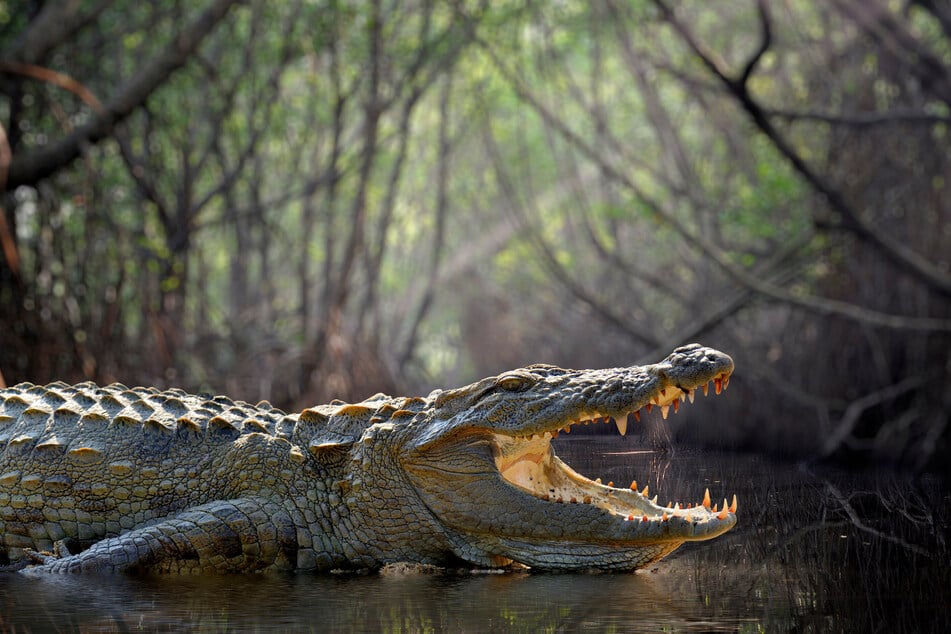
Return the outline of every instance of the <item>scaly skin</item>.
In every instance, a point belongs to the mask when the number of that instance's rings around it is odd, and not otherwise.
[[[636,491],[601,485],[577,474],[554,455],[549,439],[574,423],[613,417],[624,434],[628,414],[653,405],[667,409],[713,380],[719,393],[734,368],[728,355],[694,344],[679,348],[659,364],[583,372],[538,364],[423,398],[373,397],[361,403],[323,405],[290,416],[264,403],[254,406],[220,397],[208,399],[179,391],[86,384],[20,385],[0,391],[0,555],[13,567],[32,571],[163,572],[190,573],[377,568],[391,562],[499,567],[518,563],[537,569],[634,569],[658,560],[685,541],[708,539],[729,530],[736,523],[735,506],[711,509],[708,498],[694,509],[663,509]]]

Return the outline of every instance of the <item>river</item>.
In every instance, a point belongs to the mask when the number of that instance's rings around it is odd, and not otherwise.
[[[0,576],[0,632],[263,631],[361,632],[901,632],[946,631],[951,590],[951,546],[948,542],[951,496],[944,481],[927,477],[914,479],[886,472],[847,472],[773,461],[759,456],[687,452],[659,453],[616,439],[558,439],[557,452],[584,475],[608,481],[645,484],[666,503],[668,493],[678,492],[682,501],[699,501],[708,486],[715,499],[738,494],[739,522],[732,531],[713,541],[685,545],[647,570],[623,574],[533,574],[525,572],[423,571],[401,568],[373,574],[299,575],[242,575],[196,578],[139,578],[119,576],[56,576],[36,578],[8,574]]]

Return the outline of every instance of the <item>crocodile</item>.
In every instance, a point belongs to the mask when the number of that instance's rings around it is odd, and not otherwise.
[[[551,440],[576,425],[612,422],[623,436],[629,419],[658,406],[665,415],[713,384],[717,394],[728,384],[734,363],[728,355],[693,343],[676,349],[659,364],[581,371],[540,364],[506,372],[456,389],[435,390],[426,397],[401,398],[379,394],[358,403],[333,402],[289,414],[263,401],[254,406],[222,396],[192,395],[181,390],[55,383],[44,386],[23,383],[0,391],[0,561],[6,569],[39,572],[214,573],[288,570],[321,571],[377,569],[398,561],[449,567],[555,570],[635,570],[662,558],[686,541],[710,539],[727,531],[736,524],[736,501],[711,506],[709,492],[695,505],[661,507],[645,487],[617,487],[581,476],[554,454]]]

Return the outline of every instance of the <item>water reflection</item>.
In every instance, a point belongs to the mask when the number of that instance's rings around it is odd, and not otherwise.
[[[706,487],[721,498],[736,492],[740,500],[740,522],[734,530],[715,541],[685,546],[649,570],[633,574],[476,574],[454,571],[419,574],[240,576],[197,578],[55,577],[35,579],[12,575],[0,577],[0,631],[82,631],[86,632],[161,631],[467,632],[682,631],[939,631],[939,615],[951,593],[948,540],[949,492],[936,480],[909,481],[891,476],[822,473],[745,456],[678,454],[673,459],[601,440],[570,439],[557,450],[586,475],[625,484],[636,478],[666,501],[666,492],[683,492],[682,502],[699,501]]]

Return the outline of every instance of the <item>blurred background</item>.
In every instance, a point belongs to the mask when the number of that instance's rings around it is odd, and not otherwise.
[[[573,367],[605,367],[657,361],[683,342],[697,341],[733,354],[738,367],[727,394],[668,421],[674,442],[864,464],[894,464],[914,470],[946,470],[951,389],[951,6],[930,0],[543,1],[525,0],[333,0],[150,2],[119,0],[0,0],[0,382],[92,381],[181,387],[294,409],[335,398],[361,399],[376,392],[423,394],[538,361]]]

